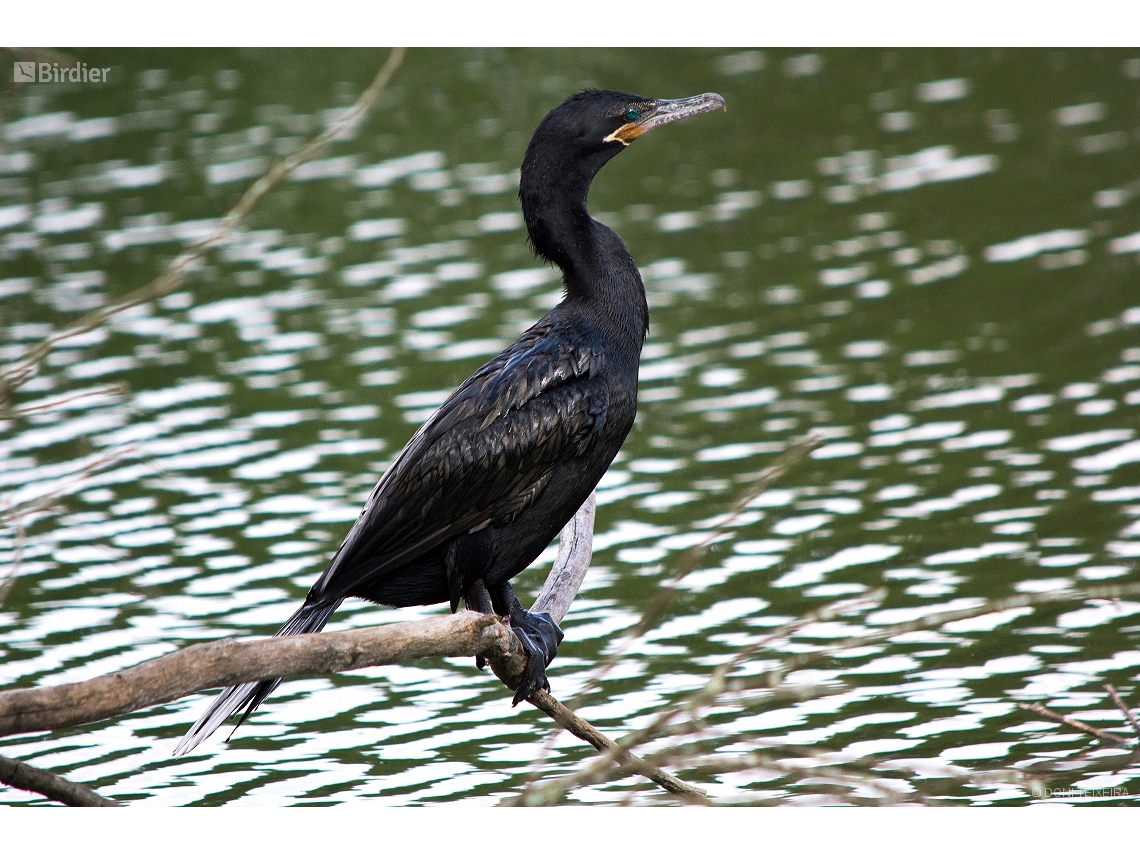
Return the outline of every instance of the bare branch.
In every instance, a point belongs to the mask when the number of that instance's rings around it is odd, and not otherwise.
[[[121,806],[118,802],[104,797],[85,785],[69,781],[65,778],[22,762],[5,757],[0,757],[0,782],[15,788],[37,793],[70,806]]]
[[[339,632],[280,637],[243,642],[229,639],[194,645],[127,670],[78,683],[0,692],[0,736],[61,728],[95,722],[212,688],[281,677],[326,674],[429,657],[484,656],[498,676],[513,690],[526,664],[526,654],[512,632],[496,616],[466,611],[404,623]],[[538,601],[560,622],[589,567],[595,499],[593,494],[563,531],[558,558]],[[611,753],[625,765],[688,801],[707,803],[706,795],[618,746],[543,690],[531,697],[530,702],[580,739]]]
[[[1123,713],[1131,725],[1138,738],[1140,738],[1140,725],[1132,712],[1124,703],[1114,686],[1107,681],[1104,685],[1114,703]]]
[[[828,660],[844,650],[891,640],[911,632],[934,629],[957,621],[1014,609],[1097,599],[1113,600],[1140,595],[1140,583],[1127,583],[1014,595],[1008,597],[984,601],[975,606],[933,612],[913,620],[886,625],[883,629],[853,636],[818,650],[787,656],[780,663],[753,676],[728,680],[727,687],[738,690],[773,687],[779,684],[788,673],[816,662]]]
[[[1093,726],[1068,716],[1056,713],[1048,709],[1038,702],[1028,703],[1019,702],[1018,706],[1023,709],[1034,713],[1042,717],[1062,724],[1092,736],[1105,743],[1112,743],[1122,747],[1128,746],[1130,740],[1106,732]]]
[[[67,481],[62,477],[48,482],[48,489],[40,495],[17,504],[0,507],[0,524],[6,524],[51,509],[64,497],[78,491],[84,487],[91,476],[122,458],[132,454],[137,450],[133,443],[91,455],[83,465]]]
[[[596,497],[593,491],[561,533],[558,555],[550,574],[532,607],[532,611],[549,613],[556,623],[561,624],[583,581],[591,560],[593,527],[596,507]],[[617,761],[658,784],[664,789],[691,803],[709,804],[706,793],[634,755],[607,737],[544,690],[538,690],[527,701],[545,713],[568,732],[606,753],[609,763]],[[525,659],[498,660],[488,657],[492,668],[504,683],[512,688],[516,687]],[[528,791],[524,790],[516,804],[542,804],[527,798]]]
[[[678,594],[677,583],[697,567],[707,551],[746,510],[750,502],[780,479],[792,468],[797,465],[812,451],[823,442],[817,435],[809,434],[792,441],[773,463],[759,472],[749,476],[747,487],[723,520],[709,534],[703,541],[687,549],[682,555],[669,585],[664,586],[652,603],[644,610],[640,622],[627,632],[630,639],[643,635],[665,614]]]
[[[77,683],[0,692],[0,736],[88,724],[212,688],[281,677],[325,674],[427,657],[481,655],[498,660],[518,656],[525,664],[525,654],[511,632],[494,616],[467,611],[453,615],[433,616],[418,621],[337,632],[237,642],[233,639],[197,644],[126,670]]]
[[[812,688],[792,686],[782,682],[788,673],[815,662],[829,659],[846,649],[889,640],[913,631],[936,628],[955,621],[1010,609],[1092,599],[1115,599],[1140,594],[1140,584],[1133,583],[1019,595],[983,602],[976,606],[933,613],[916,620],[889,625],[882,630],[854,636],[819,650],[785,657],[777,664],[750,677],[730,678],[728,673],[744,656],[739,656],[714,670],[705,686],[671,703],[642,728],[623,737],[620,742],[622,749],[635,748],[664,733],[676,730],[670,723],[683,712],[695,714],[700,708],[714,704],[724,695],[734,696],[739,704],[743,693],[762,690],[778,696]],[[513,804],[552,804],[562,800],[575,787],[612,779],[620,770],[613,767],[614,757],[608,754],[573,775],[536,785],[533,780]],[[829,605],[781,627],[748,648],[750,653],[808,624],[830,620],[843,613],[861,608],[882,598],[878,592],[870,592],[862,597]],[[1097,730],[1096,737],[1120,743],[1120,738]],[[1076,728],[1089,730],[1087,725],[1075,723]],[[657,757],[669,758],[670,754],[658,752]],[[744,703],[749,706],[756,701],[750,700]]]
[[[357,124],[378,98],[404,59],[405,49],[395,48],[369,87],[347,111],[327,129],[299,150],[277,162],[248,188],[236,204],[220,221],[212,234],[178,255],[159,276],[148,284],[129,293],[118,301],[90,312],[72,323],[48,336],[33,347],[16,363],[0,372],[0,410],[6,408],[14,391],[35,374],[41,361],[58,343],[71,337],[97,328],[115,315],[131,307],[169,294],[179,285],[207,251],[222,242],[269,191],[303,163],[321,153],[335,140]]]
[[[725,531],[746,511],[748,504],[800,462],[823,441],[818,436],[810,434],[793,440],[773,463],[759,472],[746,476],[746,486],[728,513],[703,541],[687,549],[681,556],[669,583],[662,585],[660,591],[643,611],[639,622],[627,631],[621,645],[595,671],[580,689],[572,704],[596,689],[609,671],[620,661],[634,641],[646,633],[669,609],[681,590],[677,583],[697,567],[710,547],[722,538]]]
[[[549,613],[556,623],[561,624],[586,575],[592,555],[592,541],[596,504],[596,494],[592,492],[585,502],[561,532],[558,554],[554,565],[542,589],[531,607],[532,611]]]
[[[647,761],[635,755],[607,737],[544,690],[539,690],[527,700],[552,718],[567,731],[589,743],[605,754],[590,766],[599,765],[603,768],[609,768],[615,764],[652,780],[664,789],[690,803],[705,805],[711,804],[706,792],[679,779]],[[507,804],[534,806],[558,803],[577,780],[572,777],[564,777],[551,782],[550,788],[528,789]]]

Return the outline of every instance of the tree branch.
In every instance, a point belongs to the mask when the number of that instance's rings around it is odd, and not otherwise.
[[[1132,727],[1138,738],[1140,738],[1140,724],[1128,706],[1124,703],[1116,689],[1110,682],[1105,682],[1104,687],[1117,707],[1124,715]]]
[[[468,656],[480,654],[497,661],[517,655],[525,665],[525,654],[511,632],[494,616],[469,611],[415,621],[329,633],[261,639],[243,642],[227,639],[194,645],[128,669],[81,682],[0,692],[0,736],[55,729],[90,723],[170,701],[211,688],[276,678],[326,674],[428,657]]]
[[[1038,702],[1029,703],[1019,702],[1018,706],[1027,711],[1032,712],[1042,717],[1065,725],[1094,737],[1104,743],[1111,743],[1121,747],[1129,746],[1130,740],[1107,732],[1074,718],[1051,711]]]
[[[590,564],[592,553],[592,539],[596,505],[596,494],[592,492],[579,510],[561,532],[558,552],[554,565],[532,607],[532,611],[549,613],[556,623],[561,624],[580,588]]]
[[[0,692],[0,736],[56,729],[96,722],[208,689],[275,678],[320,675],[429,657],[484,656],[507,687],[515,688],[528,659],[514,633],[495,616],[466,611],[409,622],[337,632],[271,638],[240,642],[230,639],[197,644],[126,670],[77,683]],[[592,494],[562,533],[558,557],[534,606],[561,622],[580,586],[590,562],[595,501]],[[568,731],[689,802],[708,803],[706,794],[628,752],[541,689],[528,700]],[[0,772],[0,780],[20,786]]]
[[[556,623],[561,623],[578,591],[589,567],[592,551],[592,538],[596,504],[596,494],[592,493],[561,533],[559,549],[554,566],[532,607],[532,611],[549,613]],[[538,690],[527,700],[573,735],[592,745],[604,755],[598,762],[618,763],[653,781],[667,791],[691,803],[709,805],[707,794],[633,754],[608,737],[545,690]],[[492,669],[507,686],[515,688],[522,669],[516,661],[489,659]],[[546,803],[527,797],[526,791],[510,804],[530,805]]]
[[[548,715],[569,732],[592,745],[603,754],[593,765],[607,768],[615,764],[652,780],[664,789],[690,803],[705,805],[711,804],[705,791],[688,784],[631,752],[606,736],[544,690],[538,690],[527,700]],[[567,776],[535,790],[526,790],[515,799],[510,800],[506,804],[532,806],[556,804],[569,792],[576,780],[574,776]]]
[[[104,797],[85,785],[69,781],[65,778],[22,762],[5,757],[0,757],[0,781],[18,789],[35,792],[69,806],[85,807],[120,806],[120,803]]]
[[[171,293],[184,279],[208,250],[220,244],[271,189],[303,163],[323,152],[335,140],[351,130],[373,105],[403,61],[406,52],[405,48],[394,48],[371,84],[350,108],[326,130],[300,149],[278,161],[249,187],[232,209],[223,216],[212,233],[200,242],[180,253],[159,276],[148,284],[128,293],[118,301],[92,311],[45,338],[33,347],[16,363],[0,371],[0,410],[6,408],[15,391],[37,372],[40,363],[60,341],[97,328],[113,316],[131,307]]]

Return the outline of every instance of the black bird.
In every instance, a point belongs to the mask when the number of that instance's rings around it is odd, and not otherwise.
[[[613,460],[634,422],[640,354],[649,325],[646,295],[638,269],[617,232],[591,218],[586,205],[590,183],[603,165],[640,135],[660,125],[725,106],[719,94],[705,94],[681,100],[659,100],[613,91],[587,90],[569,97],[541,121],[526,151],[521,170],[519,197],[534,254],[562,269],[566,298],[509,347],[470,376],[419,429],[377,484],[348,535],[299,608],[276,635],[319,632],[347,596],[396,607],[446,602],[506,617],[530,657],[514,703],[549,685],[545,673],[563,634],[548,615],[524,610],[509,581],[533,561],[582,505]],[[226,688],[182,739],[174,753],[183,755],[211,734],[231,714],[243,710],[242,722],[281,681],[269,680]]]

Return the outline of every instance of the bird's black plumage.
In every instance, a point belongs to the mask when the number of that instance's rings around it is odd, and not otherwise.
[[[615,457],[635,419],[639,357],[648,326],[646,295],[637,267],[617,233],[591,218],[585,205],[590,184],[600,168],[639,135],[658,125],[724,105],[717,94],[666,102],[612,91],[586,90],[567,99],[539,123],[523,159],[519,195],[530,241],[537,255],[557,265],[562,271],[566,298],[508,348],[469,377],[420,428],[377,484],[352,529],[297,611],[277,635],[319,632],[345,597],[355,596],[395,607],[465,600],[469,608],[506,615],[530,656],[527,670],[514,702],[549,684],[544,673],[563,634],[548,616],[525,611],[515,597],[509,581],[533,561],[581,506]],[[235,711],[248,716],[280,681],[264,681],[225,689],[181,741],[175,753],[190,751]]]

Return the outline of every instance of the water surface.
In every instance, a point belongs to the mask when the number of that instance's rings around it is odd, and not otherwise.
[[[559,300],[559,277],[531,257],[517,206],[518,165],[533,126],[568,93],[593,85],[670,98],[717,90],[729,108],[645,136],[599,175],[591,210],[622,233],[645,277],[652,317],[642,365],[639,420],[599,491],[595,559],[550,675],[555,695],[574,696],[681,563],[789,442],[814,430],[823,444],[739,514],[681,583],[672,607],[585,699],[582,714],[616,737],[649,721],[662,705],[702,686],[714,668],[795,616],[882,588],[886,596],[830,623],[807,626],[735,667],[736,675],[916,616],[1014,594],[1135,580],[1140,547],[1140,54],[1114,51],[414,50],[360,131],[286,182],[176,291],[57,346],[0,421],[0,572],[14,574],[0,613],[0,685],[52,685],[115,671],[201,640],[271,634],[306,593],[390,460],[451,389]],[[53,329],[146,283],[215,223],[269,164],[327,126],[363,90],[385,57],[383,51],[77,51],[87,65],[114,67],[109,84],[15,87],[0,105],[0,363],[9,364]],[[712,709],[705,724],[722,767],[674,768],[723,803],[874,802],[894,798],[981,805],[1039,800],[1010,774],[1026,770],[1080,802],[1130,803],[1140,789],[1140,769],[1130,756],[1018,708],[1033,700],[1127,738],[1131,732],[1101,686],[1108,679],[1136,707],[1140,602],[1095,600],[999,613],[849,649],[791,676],[826,693],[756,708],[746,695]],[[594,751],[561,735],[468,660],[418,662],[284,684],[237,734],[174,761],[171,749],[208,701],[200,695],[89,727],[0,740],[0,753],[70,776],[113,798],[164,805],[497,802],[537,774],[547,778],[581,768]],[[844,753],[843,775],[805,763],[744,763],[759,744]],[[663,801],[652,784],[628,777],[571,793],[580,802]],[[329,629],[409,619],[447,608],[390,611],[348,602]],[[539,590],[551,551],[517,581],[524,602]],[[6,788],[3,803],[42,801]],[[947,778],[949,764],[977,775]]]

